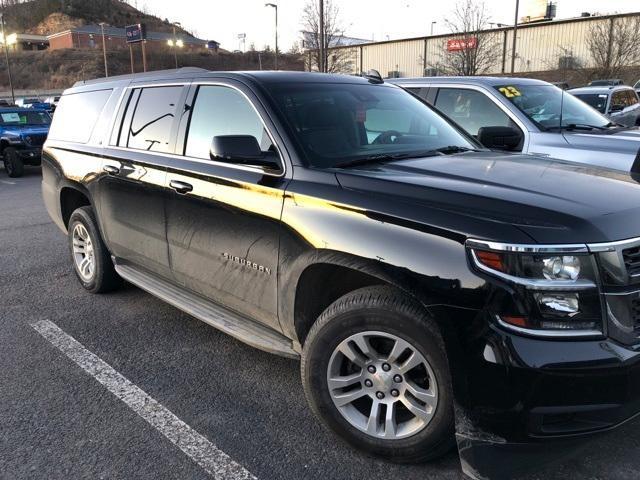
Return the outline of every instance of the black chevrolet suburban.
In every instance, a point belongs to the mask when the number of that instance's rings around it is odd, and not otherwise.
[[[640,412],[640,187],[633,175],[527,155],[509,155],[485,150],[473,138],[416,97],[377,78],[285,72],[230,73],[185,69],[78,83],[61,98],[43,154],[43,197],[50,216],[67,235],[72,262],[81,285],[94,294],[112,290],[125,280],[254,347],[301,360],[302,381],[310,407],[324,424],[356,448],[399,462],[417,462],[437,458],[457,443],[464,472],[476,478],[497,478],[571,450],[579,440],[619,425]]]

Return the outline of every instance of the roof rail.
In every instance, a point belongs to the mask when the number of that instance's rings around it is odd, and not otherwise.
[[[132,79],[144,78],[174,74],[183,74],[208,72],[208,70],[198,67],[183,67],[178,69],[162,70],[153,71],[142,73],[129,74],[86,80],[81,80],[76,82],[72,87],[77,87],[87,85],[92,85],[114,81]]]

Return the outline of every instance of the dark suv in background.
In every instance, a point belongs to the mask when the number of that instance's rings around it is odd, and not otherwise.
[[[72,264],[82,286],[95,294],[117,288],[122,278],[252,346],[292,358],[300,358],[304,391],[312,409],[323,423],[356,448],[399,462],[425,461],[442,455],[457,441],[464,471],[475,478],[508,475],[528,463],[538,467],[542,457],[566,454],[567,441],[614,427],[640,412],[640,187],[631,175],[531,156],[491,152],[418,98],[373,76],[368,78],[285,72],[227,73],[183,70],[79,83],[62,96],[44,152],[42,194],[51,217],[68,236]]]

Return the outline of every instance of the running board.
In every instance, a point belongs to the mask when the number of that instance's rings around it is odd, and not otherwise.
[[[127,281],[221,331],[232,336],[249,345],[267,352],[291,358],[299,359],[300,354],[294,350],[292,341],[280,334],[254,321],[207,300],[186,290],[131,266],[116,263],[115,268],[118,274]]]

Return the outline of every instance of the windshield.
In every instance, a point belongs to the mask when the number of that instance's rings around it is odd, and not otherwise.
[[[605,113],[607,104],[608,96],[607,94],[574,94],[574,96],[597,110],[602,113]]]
[[[6,112],[7,111],[0,113],[0,125],[5,126],[34,125],[49,125],[51,122],[51,118],[47,112],[41,111],[34,111]]]
[[[275,85],[270,88],[277,107],[287,121],[310,165],[323,168],[329,168],[347,162],[362,160],[378,156],[388,158],[394,156],[405,158],[429,151],[451,147],[460,147],[464,149],[478,148],[439,115],[412,95],[400,89],[386,85],[337,83],[301,84],[288,83]]]
[[[522,85],[518,86],[506,85],[495,87],[501,94],[543,130],[566,127],[573,125],[592,126],[597,129],[610,125],[610,120],[587,104],[570,94],[552,85]]]

